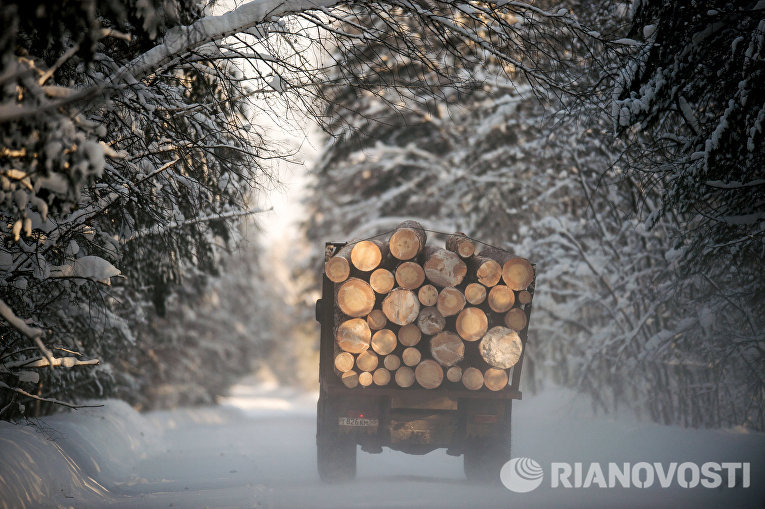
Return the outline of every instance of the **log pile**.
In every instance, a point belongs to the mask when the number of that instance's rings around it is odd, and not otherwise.
[[[447,236],[442,247],[429,244],[425,229],[416,221],[406,221],[398,226],[386,240],[364,240],[347,244],[325,262],[325,275],[335,286],[335,370],[342,383],[348,388],[373,386],[418,387],[428,389],[447,387],[477,390],[500,391],[508,387],[511,371],[522,357],[530,307],[533,298],[535,275],[534,267],[526,259],[496,248],[484,248],[461,232]]]

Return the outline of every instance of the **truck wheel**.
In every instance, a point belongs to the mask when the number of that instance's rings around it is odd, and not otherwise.
[[[322,481],[327,482],[339,482],[353,480],[356,474],[357,453],[355,440],[351,437],[337,436],[339,435],[332,436],[317,436],[317,463],[319,475]]]
[[[510,458],[510,448],[509,443],[504,446],[496,440],[474,440],[467,443],[465,449],[463,460],[464,471],[467,479],[471,481],[490,483],[500,483],[500,471],[502,467]]]

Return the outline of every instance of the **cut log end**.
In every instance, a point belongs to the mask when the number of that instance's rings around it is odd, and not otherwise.
[[[437,308],[441,315],[445,317],[457,315],[464,307],[466,302],[464,294],[456,288],[452,287],[446,287],[448,288],[443,288],[439,295],[437,303]]]
[[[372,348],[378,355],[387,355],[394,351],[397,345],[397,340],[396,335],[392,330],[386,329],[380,329],[372,336],[371,343]]]
[[[418,364],[415,370],[415,378],[419,385],[426,389],[434,389],[440,386],[443,380],[444,376],[443,370],[439,364],[433,360],[427,359]]]
[[[400,287],[410,290],[414,290],[420,287],[424,283],[425,277],[424,269],[418,264],[414,262],[403,262],[396,270],[395,277],[396,281]]]
[[[383,295],[389,293],[393,288],[395,284],[395,279],[393,273],[386,269],[382,268],[379,268],[371,273],[369,280],[369,284],[376,293]]]
[[[504,263],[502,270],[502,279],[509,288],[516,291],[525,290],[530,285],[534,278],[534,269],[526,258],[514,257]]]
[[[522,351],[522,342],[517,332],[511,329],[500,326],[491,328],[482,339],[479,345],[479,351],[482,357],[490,366],[502,369],[506,369],[515,365],[520,358]]]
[[[462,233],[458,232],[447,237],[445,245],[446,249],[455,253],[462,258],[466,259],[472,256],[475,251],[475,245],[471,239],[470,239]]]
[[[426,284],[419,288],[418,294],[418,298],[421,304],[426,307],[435,306],[437,302],[438,298],[438,291],[432,284]]]
[[[524,310],[520,308],[511,308],[506,314],[504,319],[505,325],[509,328],[519,332],[526,328],[527,324],[527,316]]]
[[[450,366],[446,372],[446,378],[451,382],[460,382],[462,378],[462,369],[458,366]]]
[[[513,306],[515,298],[513,291],[505,285],[496,285],[489,291],[488,298],[489,307],[494,311],[499,313],[503,313],[509,310]]]
[[[366,321],[358,318],[354,318],[343,322],[339,326],[336,333],[336,341],[341,350],[351,353],[361,353],[369,348],[371,337],[371,331]]]
[[[442,332],[430,339],[430,348],[431,356],[440,364],[444,366],[452,366],[460,361],[464,358],[465,346],[461,338],[457,335],[451,332]]]
[[[351,317],[359,317],[368,315],[373,309],[375,302],[375,296],[374,292],[368,283],[358,278],[350,278],[341,285],[337,293],[337,302],[338,306],[343,313]]]
[[[359,374],[358,378],[358,382],[360,386],[367,387],[373,384],[373,377],[372,373],[368,372],[363,372]]]
[[[335,358],[334,364],[336,369],[340,372],[343,373],[350,371],[353,367],[355,362],[354,356],[348,352],[340,352]]]
[[[402,354],[402,360],[405,365],[410,367],[415,366],[420,362],[421,358],[421,354],[418,349],[413,347],[405,348]]]
[[[427,279],[435,285],[441,287],[453,287],[459,285],[463,280],[467,272],[467,267],[464,261],[457,256],[456,254],[444,249],[438,249],[431,254],[425,263],[424,268]]]
[[[482,387],[484,382],[483,377],[483,373],[478,369],[474,367],[469,367],[463,371],[462,378],[462,382],[465,387],[470,390],[478,390]]]
[[[396,288],[387,295],[382,304],[382,309],[388,320],[398,325],[406,325],[415,321],[420,311],[420,306],[418,298],[412,291],[400,288]]]
[[[377,368],[378,362],[378,358],[376,354],[372,351],[366,350],[358,355],[356,361],[356,365],[360,371],[370,372]]]
[[[504,369],[488,368],[484,374],[484,384],[490,391],[498,391],[507,387],[509,378],[507,373]]]
[[[390,239],[389,244],[390,253],[396,258],[403,261],[411,260],[417,256],[424,246],[421,242],[420,237],[414,229],[408,228],[402,228],[394,232]]]
[[[406,388],[410,387],[414,384],[415,380],[415,373],[411,368],[406,366],[401,366],[396,372],[394,378],[397,385],[401,387]]]
[[[408,324],[400,328],[398,334],[398,339],[401,344],[406,347],[411,347],[417,345],[421,339],[422,335],[420,328],[416,325],[412,324]]]
[[[373,270],[379,266],[383,258],[383,249],[381,244],[373,241],[366,240],[355,243],[350,255],[353,266],[363,272],[368,272]]]
[[[330,281],[337,283],[341,283],[347,280],[350,274],[350,265],[347,259],[339,256],[334,256],[325,263],[325,273]]]
[[[493,287],[500,282],[502,275],[502,268],[499,263],[494,260],[487,258],[481,258],[475,261],[477,265],[476,272],[476,277],[479,283],[487,287]]]
[[[341,378],[342,384],[349,388],[354,388],[359,385],[358,373],[352,370],[342,373]]]
[[[370,313],[366,318],[368,324],[371,330],[379,330],[384,328],[387,324],[387,318],[381,310],[377,309],[373,309]]]
[[[446,324],[446,320],[436,307],[428,307],[423,309],[422,310],[417,319],[417,326],[421,332],[427,335],[434,335],[442,331]]]
[[[473,305],[479,305],[485,301],[487,295],[487,291],[485,286],[479,283],[470,283],[465,290],[465,298],[467,302]]]
[[[460,337],[471,342],[481,339],[485,334],[488,328],[488,319],[484,311],[478,308],[473,307],[469,307],[462,310],[459,314],[456,321],[456,330]]]
[[[398,356],[393,354],[386,355],[383,361],[383,364],[385,368],[392,372],[398,370],[401,364],[401,360]]]
[[[379,368],[374,371],[373,376],[373,381],[375,385],[381,386],[385,386],[389,384],[391,379],[391,375],[389,370],[385,368]]]
[[[518,293],[517,300],[520,304],[524,305],[528,304],[532,302],[532,295],[529,291],[525,290],[523,290]]]

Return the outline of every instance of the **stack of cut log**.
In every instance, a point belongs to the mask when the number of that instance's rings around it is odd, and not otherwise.
[[[394,384],[404,388],[416,385],[428,389],[434,389],[443,385],[462,386],[470,390],[486,389],[498,392],[508,386],[509,371],[520,359],[523,348],[521,334],[526,330],[536,275],[533,266],[525,259],[499,249],[487,247],[478,252],[476,244],[461,232],[446,237],[445,249],[428,245],[425,229],[417,222],[407,221],[400,224],[386,241],[364,240],[348,244],[326,261],[325,274],[335,285],[335,370],[346,387]]]

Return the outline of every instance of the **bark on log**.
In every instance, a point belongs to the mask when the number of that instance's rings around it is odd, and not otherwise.
[[[397,341],[396,334],[392,331],[388,329],[380,329],[372,336],[371,345],[372,349],[379,355],[386,355],[394,351],[397,345]]]
[[[393,273],[386,269],[382,268],[378,268],[371,273],[369,280],[369,284],[376,293],[384,295],[390,292],[393,288],[395,284],[395,279]]]
[[[356,361],[356,365],[360,371],[370,372],[377,368],[378,364],[378,358],[376,354],[370,350],[366,350],[358,355]]]
[[[462,378],[462,371],[461,367],[457,366],[452,366],[447,369],[446,374],[446,378],[451,382],[460,382]]]
[[[429,335],[433,335],[439,333],[444,329],[446,322],[445,318],[441,314],[436,307],[429,307],[422,309],[417,320],[417,326],[422,333]]]
[[[392,372],[398,370],[401,364],[401,360],[397,355],[393,354],[388,354],[390,355],[385,356],[383,363],[385,368]]]
[[[403,261],[411,260],[417,256],[425,247],[427,238],[425,231],[422,225],[415,221],[405,221],[397,226],[395,231],[391,236],[389,242],[389,249],[391,254],[396,258]]]
[[[484,311],[478,308],[473,307],[469,307],[462,310],[459,314],[456,321],[456,329],[459,336],[467,341],[476,341],[482,338],[488,330],[488,319]]]
[[[463,280],[467,272],[467,267],[464,261],[455,254],[445,249],[436,249],[435,251],[427,250],[427,259],[424,266],[426,278],[436,286],[441,287],[451,287],[459,285]]]
[[[496,285],[489,291],[488,298],[489,307],[494,311],[499,313],[503,313],[509,310],[514,304],[514,298],[515,300],[514,292],[505,285]]]
[[[505,284],[510,288],[517,291],[524,290],[531,284],[534,279],[534,270],[529,261],[524,258],[519,257],[515,257],[503,263],[502,278]]]
[[[342,373],[349,371],[353,368],[355,361],[352,353],[346,352],[340,352],[335,358],[334,365],[337,370]]]
[[[479,283],[471,283],[466,286],[465,292],[465,297],[467,302],[473,305],[479,305],[485,301],[487,294],[487,289],[483,284]]]
[[[461,338],[454,333],[444,331],[430,339],[430,348],[431,356],[440,364],[444,366],[452,366],[460,361],[464,358],[465,346]]]
[[[419,343],[422,333],[420,329],[417,325],[413,324],[409,324],[400,328],[398,334],[398,339],[401,344],[406,347],[414,346]]]
[[[528,290],[523,290],[519,292],[518,291],[517,300],[520,304],[524,305],[528,304],[532,302],[532,295]]]
[[[411,368],[406,366],[402,366],[396,371],[395,376],[395,381],[398,386],[406,388],[412,386],[415,381],[415,373]]]
[[[351,252],[351,264],[362,272],[368,272],[377,268],[387,254],[387,246],[381,241],[363,240],[356,243]]]
[[[373,309],[375,302],[375,296],[374,292],[368,283],[358,278],[350,278],[341,285],[337,293],[337,305],[343,313],[351,317],[360,317],[368,315]]]
[[[418,348],[410,347],[403,350],[402,355],[402,361],[405,365],[410,367],[416,365],[420,362],[421,358],[421,354]]]
[[[335,283],[340,283],[344,281],[349,277],[351,268],[350,255],[354,244],[348,244],[342,248],[339,252],[330,258],[325,264],[325,273],[329,279]]]
[[[412,291],[401,288],[396,288],[389,293],[385,298],[382,304],[382,309],[388,320],[398,325],[406,325],[415,321],[419,313],[420,309],[419,301],[416,296]]]
[[[373,377],[372,373],[368,372],[364,372],[360,373],[358,377],[358,381],[361,386],[366,387],[370,386],[373,382]]]
[[[502,267],[498,262],[488,257],[480,256],[475,256],[468,261],[468,265],[471,274],[475,274],[477,281],[481,284],[487,287],[492,287],[499,283],[502,275]]]
[[[339,347],[344,351],[356,354],[363,352],[369,348],[371,337],[371,332],[368,325],[364,319],[355,318],[343,322],[338,327],[336,333],[336,340]]]
[[[448,236],[445,243],[446,249],[455,253],[459,256],[464,259],[470,258],[475,253],[475,245],[472,240],[467,237],[464,233],[458,232]]]
[[[465,387],[470,390],[479,390],[483,385],[483,373],[478,369],[474,367],[468,367],[463,371],[462,378],[462,382]]]
[[[436,305],[438,297],[438,291],[433,285],[429,284],[425,284],[419,289],[418,294],[418,298],[421,304],[427,307]]]
[[[522,352],[522,342],[517,332],[506,327],[498,326],[491,328],[482,339],[479,345],[479,351],[482,357],[490,366],[505,369],[512,367],[518,362]]]
[[[525,328],[527,324],[527,318],[526,314],[524,310],[520,308],[511,308],[506,314],[504,319],[505,325],[509,328],[519,332]]]
[[[373,381],[375,385],[382,386],[388,385],[391,379],[391,375],[389,370],[385,368],[379,368],[374,371],[373,376]]]
[[[465,295],[455,287],[447,287],[442,289],[439,295],[437,303],[437,308],[441,315],[445,317],[457,315],[464,307],[466,302]]]
[[[373,309],[370,313],[366,318],[368,324],[371,330],[379,330],[384,328],[387,324],[387,319],[382,311],[378,309]]]
[[[415,377],[419,385],[426,389],[434,389],[440,386],[443,380],[444,376],[443,370],[439,364],[432,360],[428,359],[421,362],[415,369]]]
[[[341,380],[344,385],[349,388],[353,388],[357,386],[359,382],[358,379],[358,374],[353,370],[342,373]]]
[[[395,279],[399,286],[405,289],[414,290],[422,286],[425,279],[425,273],[423,267],[414,262],[404,262],[398,266],[395,273]]]
[[[508,374],[504,369],[488,368],[484,374],[484,384],[490,391],[498,391],[507,387],[508,381]]]

